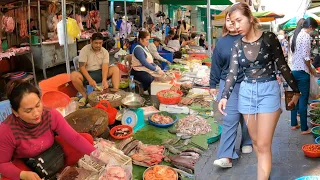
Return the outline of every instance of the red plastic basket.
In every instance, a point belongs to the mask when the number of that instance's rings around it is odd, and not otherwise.
[[[104,110],[108,115],[109,126],[110,125],[111,125],[115,123],[116,116],[118,111],[116,110],[118,109],[113,108],[107,100],[102,100],[95,106],[93,107],[98,108]],[[105,104],[108,106],[103,105]]]
[[[126,73],[128,73],[130,69],[131,68],[123,64],[119,63],[117,63],[118,68],[123,72]]]
[[[132,137],[133,129],[131,126],[127,125],[119,125],[114,127],[110,130],[110,135],[115,139],[125,139],[130,137],[131,135]],[[128,135],[120,137],[114,135],[115,131],[121,128],[128,128],[130,132]]]
[[[315,146],[319,148],[320,148],[320,144],[304,144],[306,145],[302,146],[302,149],[305,155],[306,156],[312,158],[319,158],[320,156],[320,152],[315,152],[306,150],[307,147],[310,146]]]
[[[181,100],[181,98],[183,94],[180,90],[175,91],[173,90],[164,90],[160,91],[156,94],[160,103],[165,104],[171,105],[176,104],[178,104]],[[180,94],[180,96],[172,98],[167,98],[160,96],[160,93],[167,92],[170,91],[176,92]]]
[[[64,93],[63,93],[59,91],[49,91],[45,93],[44,93],[42,97],[42,101],[44,105],[44,106],[52,108],[56,108],[65,107],[70,103],[70,97]]]

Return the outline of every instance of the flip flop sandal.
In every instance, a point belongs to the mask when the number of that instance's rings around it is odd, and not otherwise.
[[[87,99],[83,97],[78,101],[78,103],[80,107],[84,107],[87,103]]]

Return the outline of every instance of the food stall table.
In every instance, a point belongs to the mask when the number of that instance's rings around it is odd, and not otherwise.
[[[41,43],[35,44],[31,47],[31,50],[35,59],[35,66],[43,70],[44,79],[47,79],[46,70],[47,68],[54,67],[58,65],[66,63],[64,53],[64,46],[60,46],[58,42],[43,42],[41,46]],[[68,44],[69,60],[70,61],[74,60],[72,59],[77,56],[77,50],[76,43]]]

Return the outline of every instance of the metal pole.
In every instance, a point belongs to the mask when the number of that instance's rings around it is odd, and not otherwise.
[[[113,35],[113,30],[114,26],[113,21],[114,23],[113,19],[114,21],[114,1],[110,1],[110,8],[109,6],[110,10],[110,23],[111,25],[110,30],[110,34]]]
[[[64,33],[64,50],[66,65],[67,74],[70,74],[70,63],[68,51],[68,43],[67,30],[66,11],[66,0],[62,0],[61,7],[62,5],[62,18]]]
[[[32,47],[32,43],[31,32],[30,21],[31,15],[30,0],[28,0],[28,16],[29,24],[28,22],[29,36],[29,45],[31,49]],[[34,79],[35,86],[38,86],[37,81],[35,69],[34,59],[33,57],[33,53],[31,52],[30,54],[31,58],[32,68]]]
[[[42,30],[41,26],[42,28],[41,19],[41,13],[40,4],[40,0],[38,0],[38,5],[37,3],[38,9],[38,16],[39,30],[39,35],[40,43],[42,46]]]
[[[73,18],[76,19],[76,11],[75,13],[76,8],[76,4],[74,2],[73,4]]]
[[[127,17],[127,13],[126,0],[124,0],[124,4],[125,18],[125,38],[124,39],[128,38],[127,37],[127,25],[128,24],[127,20],[128,22]]]
[[[207,0],[207,29],[208,45],[208,53],[210,59],[211,57],[211,53],[212,55],[211,49],[212,51],[211,47],[212,45],[211,38],[212,40],[211,33],[211,13],[210,4],[210,0]]]

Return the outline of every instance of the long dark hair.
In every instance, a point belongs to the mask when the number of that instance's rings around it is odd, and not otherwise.
[[[20,109],[20,104],[22,99],[25,94],[35,93],[40,98],[41,96],[40,91],[34,86],[28,82],[18,80],[10,82],[7,86],[6,91],[7,98],[10,100],[11,107],[14,111],[18,111],[19,107]]]
[[[185,31],[187,27],[186,25],[186,21],[184,20],[183,19],[182,23],[184,27]]]
[[[318,23],[317,22],[314,18],[310,17],[309,17],[303,22],[302,26],[297,27],[295,31],[294,30],[294,35],[292,40],[291,51],[294,52],[295,52],[296,42],[297,37],[300,32],[303,28],[309,28],[311,26],[312,28],[316,28],[318,27]]]

